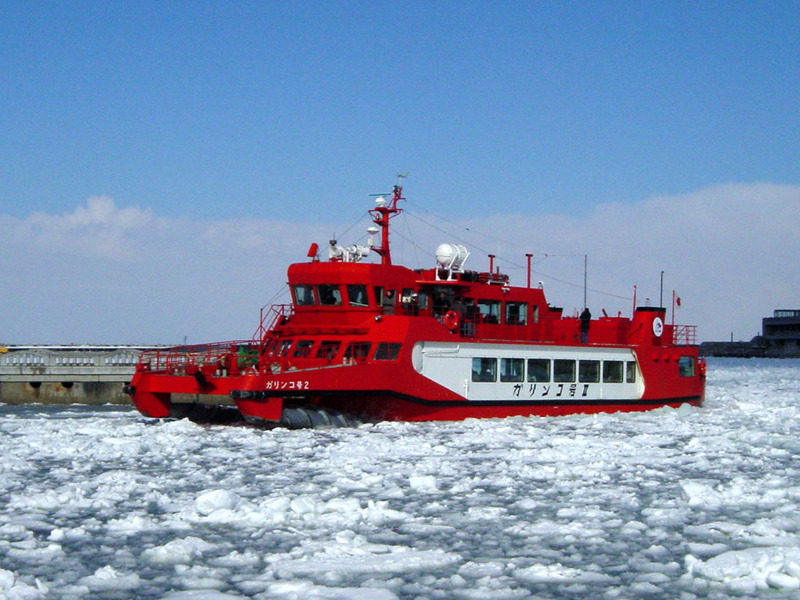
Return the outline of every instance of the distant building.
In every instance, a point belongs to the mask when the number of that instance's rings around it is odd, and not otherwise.
[[[762,337],[768,348],[776,350],[782,354],[800,355],[800,310],[789,310],[781,309],[774,311],[773,317],[767,317],[762,320]]]
[[[755,337],[748,342],[702,342],[700,349],[701,355],[708,356],[770,357],[787,358],[800,358],[800,310],[788,309],[775,309],[772,317],[766,317],[762,319],[762,335]]]

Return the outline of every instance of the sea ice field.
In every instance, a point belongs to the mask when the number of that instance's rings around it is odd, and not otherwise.
[[[0,599],[107,599],[224,600],[250,598],[267,600],[534,599],[797,598],[800,593],[800,360],[709,360],[707,402],[700,408],[660,409],[646,413],[425,423],[382,423],[352,428],[296,431],[196,425],[186,421],[161,422],[143,418],[129,407],[0,406]]]

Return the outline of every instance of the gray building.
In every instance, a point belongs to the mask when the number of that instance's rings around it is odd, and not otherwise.
[[[785,358],[800,358],[800,310],[794,309],[775,309],[772,317],[766,317],[762,319],[762,334],[748,341],[734,342],[703,342],[700,347],[700,354],[706,356],[770,357]]]

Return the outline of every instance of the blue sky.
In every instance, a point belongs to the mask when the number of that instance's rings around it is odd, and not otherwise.
[[[170,222],[161,243],[179,247],[183,230],[187,246],[202,231],[225,229],[232,236],[259,236],[246,222],[282,223],[288,230],[342,231],[364,213],[367,194],[389,190],[398,172],[410,171],[405,189],[426,209],[472,228],[495,217],[529,225],[517,238],[518,246],[549,254],[598,253],[620,234],[595,217],[617,203],[635,212],[654,198],[691,198],[693,194],[735,183],[750,191],[800,185],[800,2],[532,2],[528,3],[300,2],[18,2],[0,6],[0,217],[11,232],[45,222],[69,223],[77,247],[91,246],[91,239],[141,239],[136,252],[171,253],[124,223]],[[0,291],[19,300],[21,314],[0,326],[0,340],[26,335],[53,341],[113,341],[129,332],[111,317],[113,310],[138,315],[125,294],[107,298],[108,326],[77,318],[82,297],[74,291],[73,330],[46,330],[25,310],[68,310],[42,301],[54,263],[73,270],[69,280],[103,304],[104,292],[91,286],[98,273],[153,272],[151,295],[161,291],[167,306],[176,277],[166,267],[94,252],[94,259],[39,238],[34,253],[25,240],[5,232],[6,275]],[[561,217],[589,236],[564,249],[536,225]],[[777,294],[741,308],[757,331],[760,318],[783,302],[800,307],[800,298]],[[111,198],[114,210],[93,212],[90,230],[78,228],[94,197]],[[655,254],[642,270],[628,273],[633,284],[669,261]],[[272,296],[268,285],[246,299],[255,307]],[[736,268],[734,243],[715,271]],[[675,256],[692,241],[677,235],[666,251]],[[697,288],[678,260],[669,274]],[[208,255],[205,269],[225,273],[227,266]],[[291,258],[268,243],[263,247],[276,261]],[[214,336],[233,323],[224,319],[204,332]],[[503,224],[484,233],[508,242]],[[692,218],[690,211],[672,225],[679,233]],[[715,333],[739,328],[738,322],[712,326]],[[161,325],[140,333],[150,340],[165,330]],[[625,248],[626,253],[647,256],[647,248]],[[795,235],[789,230],[784,245],[794,249]],[[34,254],[30,266],[19,260],[21,254]],[[762,202],[756,194],[736,206]],[[607,268],[626,267],[623,255]]]

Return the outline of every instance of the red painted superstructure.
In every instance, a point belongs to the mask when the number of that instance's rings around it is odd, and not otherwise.
[[[666,405],[703,403],[706,366],[698,356],[695,327],[665,324],[665,308],[640,307],[631,318],[620,316],[586,320],[563,316],[562,310],[549,305],[540,287],[514,287],[491,263],[488,273],[463,269],[468,253],[462,245],[442,244],[437,250],[436,267],[414,270],[391,263],[388,221],[401,211],[402,187],[396,186],[390,199],[379,198],[370,213],[376,226],[369,233],[380,233],[380,246],[342,248],[331,240],[328,261],[320,261],[316,243],[309,249],[310,262],[291,264],[287,273],[293,303],[274,306],[264,314],[255,340],[143,352],[132,382],[126,388],[139,412],[152,417],[192,416],[199,403],[215,406],[233,402],[248,422],[320,425],[339,413],[369,420],[458,420],[473,417],[495,417],[645,410]],[[362,262],[372,251],[380,256],[380,263]]]

